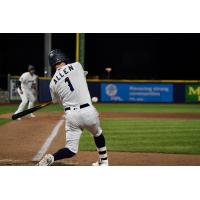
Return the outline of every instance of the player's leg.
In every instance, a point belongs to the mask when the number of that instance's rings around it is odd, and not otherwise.
[[[56,160],[60,160],[66,158],[70,158],[77,154],[79,145],[80,137],[82,133],[82,130],[75,124],[71,123],[71,121],[67,120],[65,129],[66,131],[66,143],[65,147],[59,150],[55,153],[53,154],[55,162]]]
[[[104,134],[103,136],[103,132],[100,126],[99,115],[95,108],[93,111],[92,109],[84,114],[88,116],[86,116],[84,117],[85,121],[85,125],[84,127],[93,135],[95,144],[99,155],[99,160],[95,163],[92,164],[95,166],[107,166],[108,164],[108,160],[106,144]]]
[[[101,129],[100,126],[99,127],[96,123],[95,127],[96,125],[96,131],[94,128],[94,132],[92,129],[91,132],[92,133],[94,137],[94,141],[96,145],[97,150],[99,155],[99,158],[97,162],[92,164],[94,165],[92,166],[106,166],[108,165],[108,161],[107,150],[106,145],[105,138]]]
[[[30,92],[28,94],[28,101],[29,101],[28,105],[28,109],[35,107],[34,106],[34,104],[36,100],[35,96]],[[36,116],[32,113],[31,112],[30,117],[34,117]]]
[[[74,156],[75,155],[77,154],[73,152],[69,149],[70,148],[65,147],[60,149],[59,150],[52,155],[53,154],[46,154],[44,158],[38,163],[38,166],[48,166],[54,163],[55,161],[67,158],[70,158]]]
[[[56,152],[53,154],[48,154],[37,164],[40,166],[45,166],[50,165],[55,161],[67,158],[70,158],[76,155],[77,154],[79,145],[80,137],[82,133],[82,131],[76,121],[76,117],[72,115],[68,114],[65,126],[66,134],[66,143],[65,147],[60,149]]]
[[[25,108],[28,102],[28,99],[26,94],[24,91],[21,95],[20,89],[19,91],[19,87],[18,90],[17,89],[19,96],[20,94],[21,102],[16,112],[14,113],[16,114],[23,111]]]
[[[102,132],[99,136],[94,136],[94,140],[96,145],[99,156],[99,160],[95,163],[93,163],[93,166],[108,166],[108,161],[107,150],[105,142],[105,138]]]

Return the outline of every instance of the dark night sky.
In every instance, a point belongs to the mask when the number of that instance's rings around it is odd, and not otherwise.
[[[44,34],[0,34],[0,74],[5,74],[9,73],[13,75],[19,75],[26,71],[29,64],[35,65],[38,75],[43,76],[44,72]],[[52,48],[60,48],[73,60],[75,59],[74,55],[75,49],[75,34],[53,34],[52,44]]]
[[[105,67],[113,67],[111,78],[129,79],[200,79],[197,70],[200,65],[200,61],[199,57],[200,53],[200,34],[86,34],[85,68],[88,70],[90,75],[98,75],[102,78],[105,77]],[[37,74],[43,77],[43,55],[44,49],[43,44],[44,38],[44,34],[0,34],[0,75],[6,74],[19,75],[24,72],[29,64],[34,64],[37,68]],[[65,51],[72,62],[75,60],[75,34],[53,34],[52,48],[59,48]]]
[[[103,73],[106,66],[113,66],[113,71],[112,76],[115,78],[142,79],[200,79],[196,69],[200,66],[200,34],[90,34],[86,35],[86,39],[90,41],[86,46],[86,63],[90,70],[92,67],[92,62],[100,74]]]

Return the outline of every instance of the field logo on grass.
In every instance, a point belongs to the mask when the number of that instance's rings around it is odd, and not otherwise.
[[[117,94],[118,90],[116,85],[112,84],[108,84],[106,87],[106,94],[109,96],[115,96]]]
[[[186,102],[200,102],[200,84],[196,84],[194,85],[186,85],[185,95],[186,99]]]

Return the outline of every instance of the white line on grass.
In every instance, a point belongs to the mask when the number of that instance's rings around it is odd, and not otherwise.
[[[48,137],[45,142],[37,153],[33,158],[33,161],[37,161],[41,159],[44,155],[48,149],[54,139],[57,135],[59,131],[59,130],[62,125],[64,121],[64,119],[61,119],[56,125],[53,129],[49,136]]]

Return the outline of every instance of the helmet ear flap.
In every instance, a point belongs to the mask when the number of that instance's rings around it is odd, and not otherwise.
[[[61,62],[65,62],[67,65],[68,61],[68,60],[65,54],[59,49],[54,49],[56,50],[52,50],[49,54],[49,63],[51,67],[52,65],[52,67]]]

